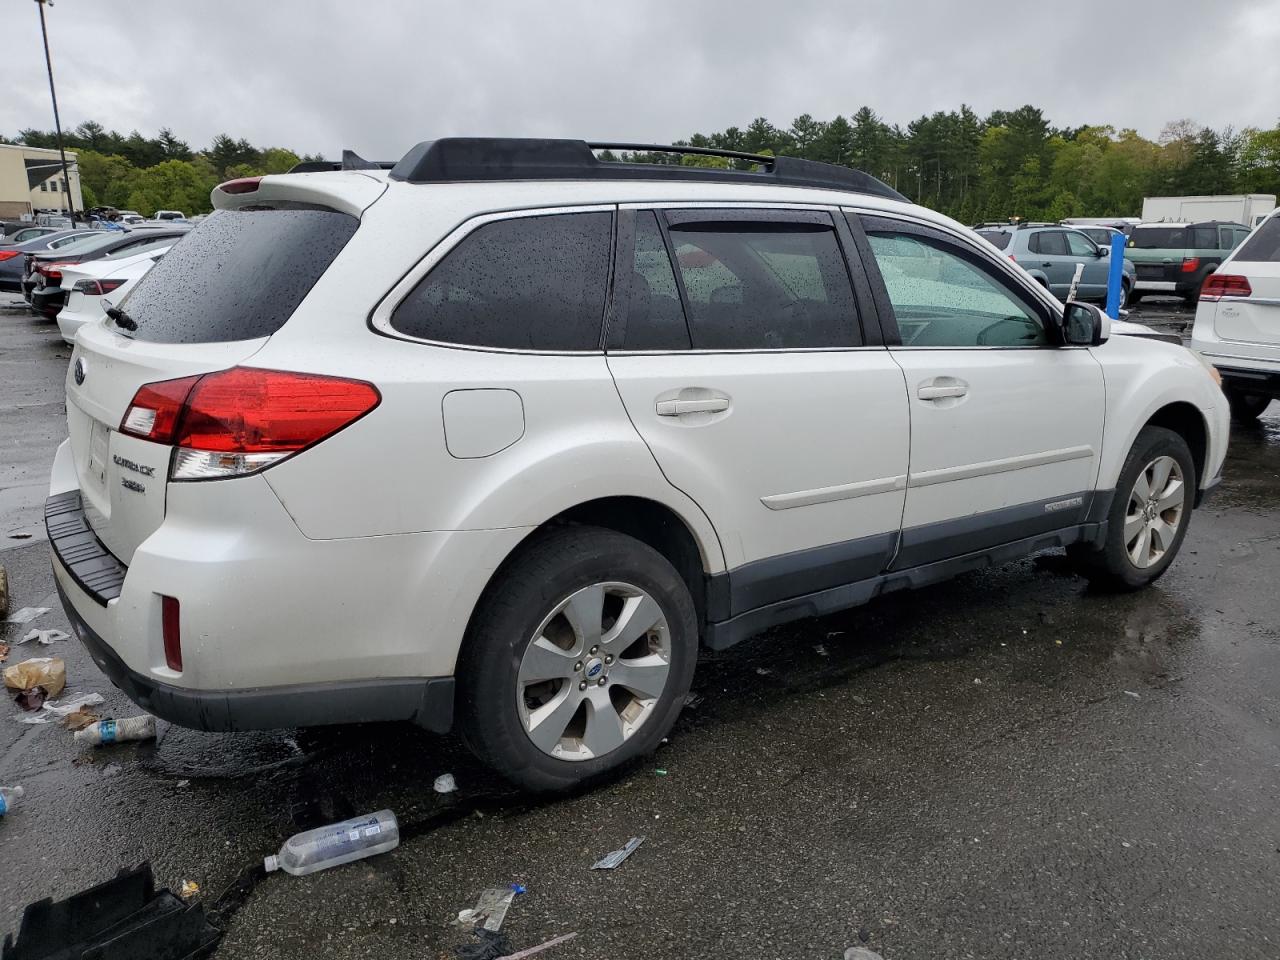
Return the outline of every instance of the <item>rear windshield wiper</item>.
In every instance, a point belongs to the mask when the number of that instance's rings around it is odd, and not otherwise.
[[[122,310],[115,307],[111,307],[106,310],[107,316],[123,329],[133,332],[137,330],[137,323]]]

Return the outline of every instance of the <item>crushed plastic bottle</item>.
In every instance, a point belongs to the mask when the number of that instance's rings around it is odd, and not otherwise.
[[[156,735],[155,718],[149,714],[119,720],[107,719],[93,723],[74,733],[74,739],[78,742],[95,745],[137,740],[153,739]]]
[[[12,787],[0,787],[0,816],[5,815],[13,806],[15,801],[21,799],[24,795],[24,789],[20,786]]]
[[[264,870],[271,872],[281,869],[292,875],[301,876],[392,850],[399,844],[399,829],[395,815],[390,809],[299,833],[287,840],[278,853],[264,859]]]

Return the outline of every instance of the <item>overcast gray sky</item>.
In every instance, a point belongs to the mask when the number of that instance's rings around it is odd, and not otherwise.
[[[373,159],[396,159],[418,140],[447,135],[537,135],[664,142],[765,117],[783,127],[804,111],[824,120],[867,104],[891,122],[906,123],[920,114],[970,103],[979,113],[1031,103],[1043,108],[1054,125],[1109,123],[1155,137],[1166,121],[1186,117],[1210,126],[1274,126],[1280,118],[1280,0],[1108,0],[1065,3],[905,0],[896,3],[798,0],[651,0],[647,3],[352,0],[58,0],[47,13],[64,127],[94,118],[108,128],[152,134],[165,125],[198,149],[219,133],[336,158],[345,146]],[[24,127],[53,128],[35,3],[29,0],[2,0],[0,35],[6,39],[0,131],[11,136]]]

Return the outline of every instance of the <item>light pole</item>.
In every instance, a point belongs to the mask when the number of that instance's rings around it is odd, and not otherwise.
[[[52,5],[52,0],[35,0],[38,6],[51,95],[55,121],[55,128],[63,175],[63,186],[67,201],[67,206],[73,222],[76,218],[76,211],[72,192],[70,188],[70,181],[61,128],[49,48],[45,15],[45,6],[46,2]]]

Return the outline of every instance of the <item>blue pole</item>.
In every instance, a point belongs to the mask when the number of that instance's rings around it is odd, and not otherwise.
[[[1114,320],[1119,320],[1119,308],[1122,289],[1124,257],[1127,239],[1122,233],[1114,233],[1111,239],[1109,274],[1106,312]]]

